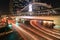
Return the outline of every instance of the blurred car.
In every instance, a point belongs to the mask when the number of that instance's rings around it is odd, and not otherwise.
[[[53,20],[39,20],[39,23],[44,26],[49,28],[53,28],[55,25]]]

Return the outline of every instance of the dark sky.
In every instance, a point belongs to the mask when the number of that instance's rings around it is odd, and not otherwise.
[[[0,0],[0,11],[7,11],[9,7],[9,0]]]

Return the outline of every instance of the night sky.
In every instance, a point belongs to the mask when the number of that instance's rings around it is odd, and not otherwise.
[[[11,0],[0,0],[0,11],[7,12],[9,9],[9,1]],[[54,7],[60,7],[60,0],[42,0],[40,1],[48,4],[50,4]]]
[[[9,8],[9,0],[0,0],[0,11],[5,12],[7,12]]]

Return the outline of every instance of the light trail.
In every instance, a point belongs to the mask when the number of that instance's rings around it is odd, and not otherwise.
[[[19,25],[24,28],[26,31],[27,29],[27,33],[28,31],[31,35],[32,33],[32,36],[36,36],[34,37],[38,39],[36,40],[40,40],[40,36],[37,35],[40,33],[36,32],[36,30],[29,28],[27,28],[29,27],[23,24]],[[42,38],[41,37],[41,39],[42,39]],[[44,37],[44,39],[45,39],[45,38]]]
[[[56,38],[60,39],[60,36],[57,36],[50,33],[46,32],[42,29],[41,29],[36,26],[35,27],[36,23],[36,20],[35,21],[33,20],[29,22],[31,23],[31,25],[38,30],[43,32],[44,33]],[[33,23],[31,22],[34,22],[35,23],[35,25]]]
[[[27,26],[25,27],[23,27],[31,31],[37,35],[38,35],[48,40],[54,40],[41,33],[34,28],[30,29],[32,28],[28,28]],[[23,26],[25,26],[24,24]]]
[[[53,34],[59,35],[60,37],[60,33],[57,33],[52,30],[48,30],[50,29],[43,27],[39,27],[47,31],[48,32],[52,33]],[[37,27],[41,26],[37,23],[35,23],[39,26]],[[56,31],[56,30],[55,29],[55,31]]]
[[[50,29],[53,31],[57,33],[60,33],[60,31],[55,29]]]
[[[25,33],[35,40],[39,40],[36,38],[32,35],[20,27],[15,25],[16,24],[11,23],[15,26],[16,26],[16,28]]]
[[[0,33],[0,36],[6,35],[12,33],[14,31],[10,30],[12,31]]]
[[[37,34],[36,36],[38,35],[40,36],[47,39],[47,40],[54,40],[52,39],[53,37],[54,39],[57,38],[57,39],[60,39],[60,36],[55,35],[54,32],[53,33],[51,33],[52,31],[49,32],[44,29],[44,28],[40,28],[38,26],[40,26],[40,25],[38,25],[37,20],[31,20],[30,23],[34,27],[31,29],[31,28],[26,27],[23,25],[23,27],[18,26],[15,24],[11,22],[13,26],[13,29],[16,29],[20,36],[21,35],[24,39],[27,40],[27,36],[26,35],[28,35],[29,38],[32,38],[32,40],[34,39],[34,40],[39,40],[39,39],[37,39],[34,34],[31,33],[34,33]],[[43,35],[42,33],[44,33],[49,36],[48,36]],[[27,30],[33,31],[32,32],[27,31]],[[40,33],[40,30],[42,33]],[[42,25],[41,27],[43,27]],[[26,28],[27,30],[25,30]],[[47,30],[49,30],[48,28]],[[52,36],[52,38],[50,38]],[[25,35],[25,34],[27,34]],[[37,26],[36,26],[37,25]],[[37,31],[38,30],[38,31]],[[24,33],[25,33],[25,34]],[[23,34],[24,34],[24,35]],[[25,36],[24,35],[25,35]]]

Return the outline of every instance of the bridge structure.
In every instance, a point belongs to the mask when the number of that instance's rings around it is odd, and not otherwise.
[[[29,5],[28,5],[26,6],[22,9],[16,12],[18,13],[15,15],[21,15],[19,16],[15,16],[15,18],[19,20],[20,19],[34,19],[34,20],[38,19],[39,21],[39,19],[46,20],[53,20],[54,22],[54,24],[58,25],[60,28],[60,18],[59,20],[60,16],[52,16],[54,15],[50,16],[44,16],[43,13],[38,13],[40,14],[31,12],[22,13],[22,11],[26,9]],[[53,7],[50,5],[48,5],[44,3],[38,3],[34,2],[33,4],[32,2],[32,5],[35,4],[42,6],[44,6],[50,9],[51,8]],[[55,12],[54,9],[53,12]],[[30,15],[31,13],[32,15],[33,16]],[[42,14],[42,16],[39,15]],[[49,14],[48,12],[47,14]],[[35,17],[34,15],[35,13]],[[53,13],[52,12],[52,14],[53,14]],[[38,15],[38,16],[37,17],[37,15]]]

